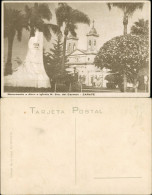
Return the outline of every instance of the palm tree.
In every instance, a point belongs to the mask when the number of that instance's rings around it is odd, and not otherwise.
[[[140,35],[138,36],[142,35],[145,36],[149,36],[149,24],[148,20],[140,19],[138,21],[134,23],[134,24],[131,28],[131,34],[136,35]]]
[[[48,4],[42,3],[35,3],[33,7],[29,7],[27,4],[25,7],[25,17],[27,22],[28,28],[29,26],[28,30],[30,31],[30,37],[33,36],[34,36],[36,30],[40,30],[38,31],[43,32],[44,35],[48,42],[51,38],[51,29],[54,33],[58,32],[58,26],[54,24],[51,24],[50,21],[52,18],[52,14],[49,8]]]
[[[76,33],[77,25],[75,24],[79,23],[90,24],[90,20],[88,16],[82,12],[76,9],[74,9],[65,3],[59,3],[58,6],[57,10],[56,8],[56,13],[57,23],[60,28],[64,25],[64,37],[63,50],[62,67],[62,71],[64,70],[65,60],[66,51],[66,47],[67,37],[70,32],[73,36],[76,36]]]
[[[22,31],[25,26],[26,28],[24,17],[19,10],[17,10],[9,8],[9,9],[4,6],[4,38],[7,38],[8,40],[8,46],[7,61],[5,65],[4,75],[7,75],[12,74],[12,55],[13,43],[15,36],[16,34],[17,36],[18,41],[21,41],[22,35]]]
[[[142,3],[108,3],[109,10],[111,10],[112,7],[116,7],[123,11],[123,19],[124,31],[124,35],[128,34],[127,33],[128,18],[132,16],[137,9],[142,9],[144,4]],[[123,78],[124,82],[123,80],[124,84],[124,92],[126,91],[127,85],[127,78],[125,72],[124,75],[124,80]]]

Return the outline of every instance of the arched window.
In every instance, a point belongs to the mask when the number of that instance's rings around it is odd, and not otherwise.
[[[94,40],[94,46],[96,46],[96,40]]]
[[[89,40],[89,46],[91,46],[91,40]]]

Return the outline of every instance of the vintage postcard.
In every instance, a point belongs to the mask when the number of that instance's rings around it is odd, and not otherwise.
[[[151,99],[135,98],[60,98],[5,98],[1,100],[1,194],[38,194],[42,195],[51,194],[82,194],[115,194],[119,195],[126,194],[143,194],[151,194],[151,137]]]
[[[5,97],[99,97],[150,97],[150,13],[150,1],[128,1],[123,1],[2,1],[2,64],[2,96]]]

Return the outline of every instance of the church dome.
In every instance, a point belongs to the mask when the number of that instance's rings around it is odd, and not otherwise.
[[[97,33],[97,32],[94,26],[94,22],[93,20],[93,25],[91,29],[87,35],[87,36],[91,36],[91,35],[95,36],[99,36]]]

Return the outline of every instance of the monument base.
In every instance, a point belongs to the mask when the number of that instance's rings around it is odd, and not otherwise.
[[[4,77],[4,80],[5,86],[20,87],[26,87],[43,88],[49,88],[51,87],[49,78],[44,79],[44,77],[42,78],[41,79],[42,75],[23,75],[23,74],[19,76],[18,74],[14,73],[13,75],[9,75]]]

